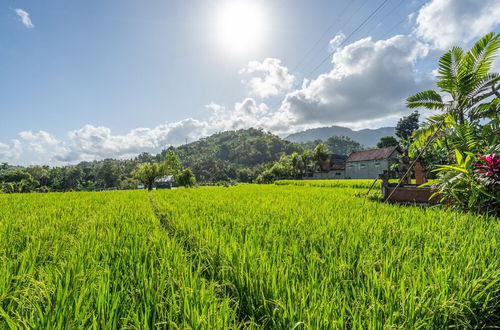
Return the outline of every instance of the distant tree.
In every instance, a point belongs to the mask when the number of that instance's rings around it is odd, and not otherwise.
[[[80,168],[72,166],[69,166],[64,168],[63,175],[63,179],[62,183],[63,185],[63,189],[67,191],[70,190],[78,190],[78,186],[82,180],[83,175],[83,171]],[[109,185],[111,186],[107,186],[107,187],[111,187],[115,185]]]
[[[399,120],[396,126],[395,133],[400,139],[407,140],[412,136],[413,132],[419,128],[419,119],[420,113],[419,115],[418,111],[414,111],[413,113],[400,119]]]
[[[34,179],[31,174],[23,170],[18,169],[9,171],[2,174],[0,178],[0,182],[2,182],[2,191],[10,193],[19,192],[17,193],[25,192],[29,192],[34,190],[38,184]]]
[[[397,139],[392,136],[385,136],[384,138],[383,136],[377,144],[377,148],[383,148],[388,147],[400,145]]]
[[[318,162],[322,162],[328,160],[330,151],[326,145],[322,143],[317,145],[314,150],[314,156],[316,161]]]
[[[50,174],[50,168],[47,166],[31,166],[27,168],[26,167],[25,171],[32,175],[32,176],[34,180],[38,181],[40,187],[48,187],[51,185]]]
[[[135,178],[141,183],[150,191],[153,189],[154,185],[155,179],[163,175],[163,169],[159,164],[155,163],[142,163],[137,166],[132,173]]]
[[[276,179],[275,175],[272,173],[271,169],[266,169],[257,177],[256,182],[260,184],[269,184],[275,181]]]
[[[127,177],[120,181],[120,184],[119,189],[135,189],[137,186],[138,182],[136,179]]]
[[[121,171],[115,160],[111,159],[106,159],[101,162],[100,166],[97,172],[97,179],[100,184],[105,188],[118,187],[121,175]]]
[[[251,169],[247,168],[242,168],[237,170],[237,178],[239,182],[243,182],[250,183],[252,182],[254,176],[254,172]]]
[[[294,165],[294,155],[283,155],[280,160],[274,163],[270,170],[273,175],[275,179],[292,179],[297,177],[299,171]]]
[[[318,144],[315,148],[313,154],[314,159],[316,163],[316,169],[321,167],[321,164],[329,159],[329,155],[330,153],[328,147],[324,144]]]
[[[184,168],[186,169],[181,170],[175,179],[176,179],[177,184],[181,186],[190,187],[194,186],[196,183],[196,179],[193,173],[189,168]]]
[[[154,161],[154,156],[150,154],[147,152],[143,152],[136,156],[136,158],[137,162],[142,163],[150,163]]]
[[[6,182],[20,182],[21,180],[32,181],[33,181],[33,179],[32,175],[24,170],[16,169],[17,170],[13,170],[3,173],[0,179],[1,181]]]
[[[336,154],[344,155],[348,155],[353,152],[362,150],[363,146],[359,143],[345,136],[333,136],[325,141],[325,145],[327,146],[331,153]]]
[[[314,157],[314,153],[311,151],[306,150],[300,155],[299,168],[300,172],[305,174],[309,172],[314,171],[315,164]]]
[[[31,184],[27,181],[27,180],[23,179],[22,180],[17,182],[13,182],[1,183],[0,186],[0,191],[6,193],[18,193],[31,192],[32,190]]]
[[[174,150],[170,149],[166,151],[165,160],[162,165],[164,173],[167,175],[177,175],[181,168],[181,165],[180,160],[178,156],[175,152]]]

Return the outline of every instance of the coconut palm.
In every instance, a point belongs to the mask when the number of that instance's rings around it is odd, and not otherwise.
[[[441,128],[449,128],[455,125],[462,125],[465,121],[476,122],[487,117],[498,124],[500,94],[498,85],[500,78],[499,74],[489,72],[496,53],[500,46],[500,34],[490,33],[480,39],[468,52],[464,52],[460,47],[454,47],[443,55],[439,61],[438,80],[437,84],[441,93],[434,90],[423,91],[407,98],[407,108],[414,108],[422,107],[432,110],[441,110],[441,114],[429,118],[426,127],[416,133],[420,147],[432,135]]]

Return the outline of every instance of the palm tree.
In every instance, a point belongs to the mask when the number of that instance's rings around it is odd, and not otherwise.
[[[440,90],[441,94],[433,90],[423,91],[407,98],[407,108],[414,108],[422,107],[432,110],[441,110],[441,114],[429,118],[425,128],[416,132],[420,147],[429,138],[442,128],[449,128],[455,125],[463,125],[466,120],[470,122],[478,122],[482,119],[489,118],[498,125],[498,119],[500,107],[498,85],[500,77],[498,73],[489,73],[496,53],[500,46],[500,35],[492,32],[481,38],[468,52],[464,52],[460,47],[454,47],[443,55],[439,61],[438,80],[437,84]],[[491,97],[496,97],[492,102]]]
[[[313,152],[313,156],[315,163],[315,167],[321,170],[321,165],[329,159],[329,151],[328,147],[324,144],[320,142],[315,148]]]

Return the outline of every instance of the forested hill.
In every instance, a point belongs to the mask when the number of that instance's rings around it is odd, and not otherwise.
[[[324,127],[311,129],[289,135],[284,139],[286,140],[298,143],[310,142],[316,140],[326,140],[332,136],[344,136],[358,142],[365,147],[375,147],[376,143],[384,136],[395,136],[395,127],[384,127],[376,129],[364,129],[356,131],[349,128],[338,126],[332,126],[330,127]]]
[[[303,147],[297,144],[282,139],[277,136],[259,129],[250,128],[234,131],[228,131],[215,134],[192,143],[180,146],[174,149],[179,156],[183,165],[192,169],[199,181],[206,182],[211,182],[224,181],[232,179],[244,182],[250,182],[262,170],[262,166],[268,163],[276,161],[284,154],[290,154],[296,151],[299,152],[303,151]]]

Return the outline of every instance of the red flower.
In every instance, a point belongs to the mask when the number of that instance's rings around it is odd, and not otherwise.
[[[478,156],[480,162],[474,164],[475,168],[475,172],[481,177],[489,181],[494,184],[500,180],[500,156],[499,158],[495,152],[494,154],[490,155]]]

